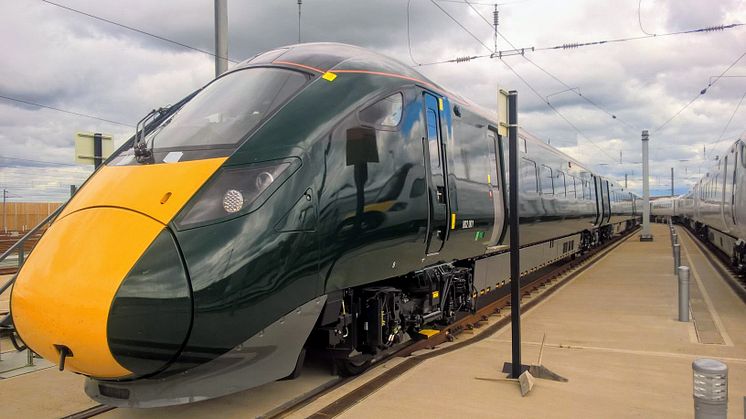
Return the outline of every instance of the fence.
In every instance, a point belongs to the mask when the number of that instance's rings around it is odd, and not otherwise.
[[[9,232],[25,232],[32,228],[42,221],[56,209],[63,204],[59,202],[35,202],[31,203],[25,202],[6,202],[3,206],[0,201],[0,233]]]

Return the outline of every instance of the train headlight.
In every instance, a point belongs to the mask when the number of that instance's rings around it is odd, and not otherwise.
[[[179,229],[185,229],[208,223],[220,221],[242,215],[257,209],[264,201],[300,165],[297,159],[275,162],[222,168],[190,201],[175,219],[175,223]]]
[[[229,189],[225,194],[223,198],[223,206],[224,210],[228,213],[234,213],[239,211],[243,206],[244,198],[241,192],[234,189]]]

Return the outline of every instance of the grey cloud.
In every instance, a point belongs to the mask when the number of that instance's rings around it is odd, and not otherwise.
[[[701,155],[702,146],[716,140],[744,90],[744,79],[721,80],[662,132],[653,131],[745,50],[742,28],[718,33],[654,39],[572,50],[529,53],[530,58],[636,129],[630,129],[569,92],[551,97],[552,104],[598,146],[615,158],[622,149],[625,164],[593,167],[618,179],[634,171],[633,161],[639,161],[639,129],[652,129],[653,174],[660,177],[673,164],[689,175],[707,165]],[[6,58],[0,69],[0,93],[133,124],[149,109],[174,102],[212,79],[213,62],[210,56],[81,16],[41,2],[3,2],[0,6],[0,37]],[[501,32],[518,47],[547,46],[563,43],[639,35],[636,4],[613,4],[589,0],[554,2],[533,0],[501,7]],[[498,60],[487,59],[468,63],[418,67],[423,74],[487,108],[495,108],[495,87],[518,89],[521,125],[588,163],[608,162],[609,157],[557,116]],[[406,0],[361,1],[305,0],[303,5],[302,40],[357,43],[410,63],[406,33]],[[133,129],[0,100],[0,155],[61,162],[72,162],[72,139],[75,131],[101,131],[114,134],[119,143],[130,135]],[[114,1],[59,0],[67,5],[209,51],[213,48],[212,1]],[[229,53],[236,61],[297,40],[297,1],[229,1]],[[411,0],[412,53],[418,61],[426,62],[488,52],[427,0]],[[746,19],[746,6],[732,0],[715,3],[689,1],[643,2],[642,15],[646,29],[657,32],[718,24],[728,19]],[[0,160],[0,185],[47,176],[64,178],[58,166],[35,166],[28,172],[20,172],[28,163],[16,162],[12,171],[7,160]],[[566,88],[518,56],[504,58],[544,96]],[[441,4],[489,46],[493,40],[488,26],[464,4]],[[739,112],[724,138],[739,134],[744,129],[744,111]],[[730,73],[743,75],[746,62],[741,62]],[[490,19],[490,6],[475,6]],[[510,47],[500,38],[499,49]],[[85,170],[69,179],[85,177]],[[54,192],[64,200],[65,190]]]

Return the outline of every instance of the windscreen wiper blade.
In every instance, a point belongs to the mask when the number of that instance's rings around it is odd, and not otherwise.
[[[151,110],[146,116],[139,121],[136,127],[136,131],[133,148],[136,159],[138,163],[154,163],[153,152],[153,146],[148,147],[147,142],[145,139],[147,133],[145,131],[149,123],[168,112],[169,108],[167,107],[160,108]]]

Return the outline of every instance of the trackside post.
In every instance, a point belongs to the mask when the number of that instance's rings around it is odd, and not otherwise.
[[[519,208],[518,201],[519,197],[518,158],[517,91],[511,90],[508,97],[509,151],[509,192],[510,252],[511,306],[512,348],[512,363],[511,378],[517,378],[522,374],[521,355],[520,312],[520,273]]]

